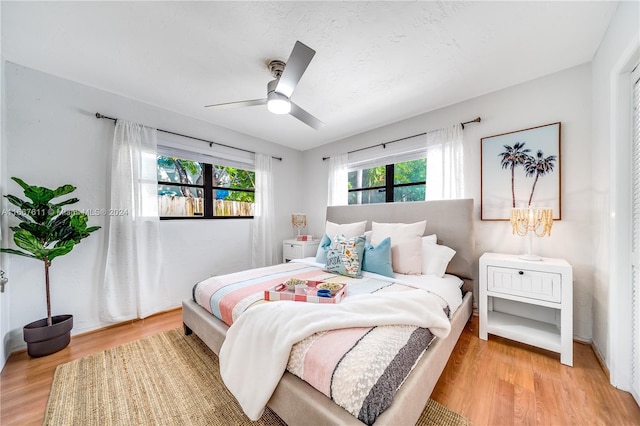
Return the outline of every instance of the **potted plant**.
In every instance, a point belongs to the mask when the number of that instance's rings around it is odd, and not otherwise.
[[[9,253],[40,260],[44,263],[46,292],[47,317],[24,326],[23,335],[26,342],[29,356],[40,357],[59,351],[70,343],[70,333],[73,326],[73,315],[51,316],[49,269],[53,259],[68,253],[84,238],[100,228],[99,226],[87,227],[88,219],[86,214],[76,210],[63,211],[62,207],[80,201],[75,197],[57,203],[51,202],[56,198],[69,194],[77,188],[71,185],[64,185],[54,190],[43,187],[29,185],[20,179],[12,176],[12,179],[22,187],[25,196],[30,202],[21,199],[13,195],[6,195],[7,199],[19,209],[11,213],[20,221],[19,226],[10,228],[14,232],[13,241],[21,250],[2,248],[0,252]]]

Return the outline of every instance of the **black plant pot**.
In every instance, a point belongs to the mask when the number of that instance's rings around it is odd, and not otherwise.
[[[52,354],[65,348],[70,343],[70,333],[73,326],[73,315],[60,315],[52,317],[52,325],[48,327],[46,318],[31,323],[23,327],[23,336],[26,343],[27,341],[27,352],[30,357],[40,357]]]

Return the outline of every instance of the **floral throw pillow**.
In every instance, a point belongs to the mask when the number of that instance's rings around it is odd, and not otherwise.
[[[362,278],[362,261],[366,238],[362,235],[350,238],[345,238],[344,235],[337,235],[331,242],[326,254],[326,258],[325,271],[334,272],[346,276],[357,278]]]

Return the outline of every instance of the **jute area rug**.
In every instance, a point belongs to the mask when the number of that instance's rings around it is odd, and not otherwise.
[[[259,426],[284,425],[283,421],[268,408],[259,421],[252,423],[244,414],[232,395],[227,390],[220,376],[217,357],[196,335],[185,336],[182,329],[175,329],[58,366],[56,370],[45,415],[44,425],[71,425],[94,426],[121,425],[255,425]],[[417,424],[421,426],[434,425],[468,425],[467,419],[430,400]]]

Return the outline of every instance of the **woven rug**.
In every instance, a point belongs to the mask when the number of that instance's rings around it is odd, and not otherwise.
[[[44,425],[72,425],[95,426],[120,425],[260,425],[284,425],[283,421],[268,408],[259,421],[252,423],[244,414],[232,395],[227,390],[220,377],[217,357],[196,335],[184,336],[182,329],[175,329],[57,366],[45,415]],[[430,400],[417,424],[421,426],[468,425],[467,419]]]

